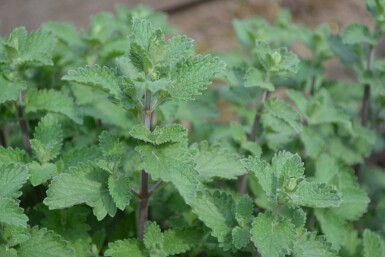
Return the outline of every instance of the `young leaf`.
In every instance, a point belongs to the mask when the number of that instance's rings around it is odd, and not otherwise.
[[[241,227],[243,227],[250,223],[253,217],[252,215],[254,206],[253,201],[248,195],[243,195],[239,200],[236,205],[235,213],[235,217],[238,223]]]
[[[213,57],[209,55],[202,56],[198,55],[194,57],[189,57],[178,62],[174,68],[171,73],[171,78],[176,81],[171,85],[169,92],[172,98],[183,100],[193,100],[196,95],[200,95],[203,90],[210,84],[215,77],[215,75],[224,69],[224,63],[220,61],[217,57]]]
[[[175,143],[183,141],[187,136],[187,130],[183,126],[176,124],[171,124],[161,128],[157,126],[152,132],[150,131],[142,125],[137,125],[132,128],[130,132],[130,135],[135,138],[154,145],[159,145],[167,143]]]
[[[30,180],[32,185],[35,186],[45,183],[45,182],[53,177],[57,172],[57,166],[54,164],[50,163],[46,163],[40,164],[36,162],[31,162],[33,163],[28,164],[28,167],[31,175]]]
[[[276,218],[269,213],[260,213],[254,220],[252,224],[251,235],[251,239],[254,243],[258,250],[262,256],[276,257],[280,257],[290,253],[295,239],[294,234],[295,236],[294,230],[295,226],[289,220]]]
[[[198,144],[194,144],[190,147],[190,151],[192,154],[196,164],[195,169],[198,171],[200,179],[203,181],[209,181],[215,178],[215,177],[229,179],[234,179],[246,172],[239,161],[238,156],[225,148],[220,147],[219,145],[209,146],[207,141],[203,141]]]
[[[294,243],[293,256],[298,257],[307,257],[311,256],[318,257],[337,257],[337,253],[331,249],[331,245],[327,242],[323,236],[317,236],[315,232],[304,232]]]
[[[46,116],[42,118],[38,125],[35,129],[34,135],[34,139],[30,140],[32,149],[37,158],[42,164],[55,159],[60,153],[62,147],[63,141],[63,133],[60,125],[56,119],[51,116]]]
[[[251,237],[250,231],[250,227],[248,226],[242,228],[238,226],[236,226],[232,231],[232,243],[236,249],[241,249],[247,246],[250,242],[250,235]]]
[[[193,40],[185,36],[179,36],[179,35],[173,37],[167,41],[165,50],[162,57],[162,63],[163,63],[172,67],[182,58],[184,57],[188,57],[190,55],[194,52],[194,47]]]
[[[365,229],[364,233],[363,234],[363,247],[364,245],[363,251],[364,257],[380,257],[385,256],[385,243],[383,238],[378,234],[369,230],[370,229]]]
[[[130,202],[131,199],[130,180],[128,176],[124,174],[118,174],[114,175],[110,175],[108,179],[108,188],[112,198],[114,201],[118,209],[123,210],[127,207]]]
[[[58,91],[50,90],[31,90],[26,93],[24,100],[25,108],[26,113],[33,112],[41,111],[43,110],[51,112],[58,113],[62,114],[73,120],[76,124],[82,124],[83,121],[82,116],[79,112],[72,98],[65,95]]]
[[[60,236],[51,231],[47,231],[45,228],[39,229],[35,227],[31,229],[31,234],[30,238],[26,241],[20,244],[18,251],[18,257],[43,257],[41,256],[49,257],[57,257],[62,256],[75,257],[74,250],[68,246],[66,241],[62,240]]]
[[[124,240],[120,240],[110,243],[109,242],[108,248],[105,252],[104,255],[107,257],[119,257],[128,256],[143,257],[147,257],[149,256],[146,252],[144,248],[143,243],[138,241],[134,239],[128,239]]]
[[[87,66],[84,68],[79,68],[75,70],[70,70],[67,75],[63,75],[62,79],[67,81],[74,82],[100,88],[105,90],[115,97],[120,97],[121,91],[118,77],[115,70],[109,68],[104,66],[102,67],[98,65],[94,65],[92,66]]]

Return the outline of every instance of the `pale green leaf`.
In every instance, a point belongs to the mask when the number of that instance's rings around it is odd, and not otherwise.
[[[119,141],[121,140],[119,138],[116,134],[106,131],[104,131],[100,134],[99,139],[99,145],[101,150],[104,157],[109,158],[120,157],[125,153],[125,149],[123,143]]]
[[[244,86],[247,87],[257,87],[263,90],[270,91],[274,91],[275,88],[273,83],[270,82],[265,80],[263,72],[253,67],[250,67],[246,72],[244,79]]]
[[[181,125],[175,124],[171,124],[164,127],[158,127],[157,125],[153,131],[149,130],[142,125],[137,125],[132,128],[130,132],[131,136],[139,140],[156,145],[159,145],[167,143],[175,143],[183,141],[187,137],[187,132],[185,128]]]
[[[250,227],[247,226],[242,228],[238,226],[236,226],[232,231],[232,243],[236,249],[241,249],[247,246],[250,242],[250,235],[251,237],[250,231]]]
[[[294,240],[294,230],[295,226],[289,220],[281,219],[273,217],[270,213],[260,213],[254,220],[252,224],[251,235],[251,239],[254,243],[258,250],[262,256],[273,257],[282,257],[290,253]]]
[[[325,241],[324,237],[315,235],[316,233],[309,232],[305,232],[294,242],[293,255],[295,257],[337,257],[337,253],[332,249],[329,243]]]
[[[243,174],[247,172],[242,166],[237,155],[229,150],[218,145],[214,145],[210,146],[207,141],[203,141],[198,144],[194,144],[190,147],[190,151],[192,154],[196,164],[195,169],[198,171],[200,179],[203,181],[211,181],[214,177],[221,178],[230,179],[234,179]]]
[[[31,175],[30,180],[32,185],[35,186],[45,183],[45,182],[53,177],[57,172],[57,166],[54,164],[50,163],[46,163],[40,164],[36,162],[31,162],[33,163],[28,164],[28,167]]]
[[[2,104],[8,101],[16,101],[17,97],[19,96],[21,92],[27,88],[27,83],[20,81],[13,82],[6,80],[1,74],[0,76],[0,104]]]
[[[17,250],[13,248],[9,248],[4,245],[3,245],[1,246],[0,247],[0,256],[5,257],[18,257]]]
[[[166,182],[171,182],[177,189],[182,196],[186,201],[190,198],[196,196],[196,193],[199,182],[198,178],[198,174],[194,169],[194,164],[192,159],[187,150],[187,146],[182,143],[175,143],[173,144],[163,144],[159,146],[155,146],[147,144],[136,147],[136,151],[141,155],[142,159],[141,168],[150,174],[153,180],[157,180],[160,179]]]
[[[80,37],[79,33],[77,32],[75,27],[74,24],[70,23],[60,22],[47,22],[42,25],[43,29],[46,30],[50,31],[56,37],[70,46],[80,46],[83,44]]]
[[[15,149],[11,147],[3,148],[5,147],[0,146],[0,165],[13,163],[17,163],[22,164],[26,163],[28,158],[26,152],[23,150],[16,148]]]
[[[288,197],[289,197],[291,202],[297,205],[316,208],[339,207],[341,203],[341,199],[340,194],[337,190],[335,186],[330,185],[323,183],[303,181],[297,185],[296,190],[291,192],[287,192]]]
[[[378,234],[367,229],[366,228],[363,234],[363,256],[366,257],[381,257],[385,256],[385,243],[383,237],[382,237]]]
[[[355,23],[353,24],[349,24],[344,30],[342,34],[342,42],[345,44],[361,44],[365,43],[366,44],[375,45],[378,43],[379,39],[372,35],[368,27],[364,24]]]
[[[0,196],[3,197],[19,197],[21,194],[21,192],[18,192],[26,181],[28,180],[29,176],[28,170],[27,170],[26,166],[24,166],[16,164],[10,164],[8,165],[1,165],[0,168]]]
[[[26,113],[32,112],[43,111],[43,110],[51,112],[58,113],[62,114],[73,120],[76,124],[82,124],[83,121],[82,116],[79,111],[72,98],[69,97],[58,91],[52,90],[31,90],[26,93],[24,100],[25,108]]]
[[[193,41],[192,39],[182,35],[178,35],[173,37],[167,41],[165,50],[162,56],[162,63],[164,63],[167,65],[174,66],[180,59],[188,56],[194,52],[194,46]]]
[[[37,158],[42,164],[55,159],[60,153],[62,147],[63,141],[63,132],[61,127],[57,120],[51,116],[46,116],[42,118],[35,129],[34,138],[30,140],[32,149]]]
[[[26,227],[27,225],[28,218],[24,213],[24,209],[20,207],[19,206],[19,201],[11,198],[9,197],[4,197],[0,194],[0,223],[3,223],[22,227]]]
[[[30,238],[30,234],[28,229],[23,227],[11,225],[4,225],[2,231],[2,237],[4,241],[6,241],[7,246],[12,247],[13,247],[23,242],[24,242]]]
[[[53,232],[45,229],[37,229],[35,226],[31,231],[31,235],[28,240],[20,244],[18,251],[18,256],[21,257],[71,257],[75,257],[74,250],[68,246],[66,241],[62,240],[60,236]]]
[[[139,257],[148,257],[148,255],[144,249],[143,243],[138,241],[134,239],[127,239],[125,240],[120,240],[110,243],[109,242],[108,248],[105,252],[104,255],[107,257],[122,257],[126,256]]]
[[[115,70],[109,68],[105,66],[94,65],[92,66],[87,66],[83,68],[79,68],[75,70],[70,70],[67,75],[63,76],[62,79],[64,80],[92,86],[106,90],[108,92],[117,98],[121,93],[121,91],[118,77]]]
[[[177,63],[175,68],[171,71],[171,78],[175,81],[169,90],[171,97],[182,100],[192,100],[196,95],[200,95],[202,91],[206,89],[208,85],[210,85],[215,77],[216,74],[223,70],[224,66],[224,63],[220,61],[217,57],[213,57],[209,55],[202,56],[198,54],[197,56],[184,59]]]
[[[328,241],[332,244],[332,249],[339,250],[341,246],[344,242],[347,234],[347,226],[345,221],[334,214],[329,210],[333,209],[319,209],[315,210],[316,217],[320,224],[323,233]]]
[[[320,154],[324,147],[326,142],[325,141],[320,134],[308,127],[304,127],[301,132],[300,137],[300,138],[303,143],[305,147],[306,153],[310,158],[317,158],[319,154]]]
[[[318,181],[322,183],[330,183],[333,179],[339,172],[339,169],[337,164],[334,158],[333,158],[329,155],[325,154],[321,154],[316,160],[315,167],[315,176],[317,180]]]
[[[108,179],[108,188],[112,198],[113,199],[115,203],[117,208],[123,210],[127,207],[130,202],[131,198],[130,180],[128,176],[124,174],[117,174],[115,175],[110,175]]]
[[[250,223],[252,219],[253,215],[253,210],[254,206],[253,201],[248,195],[242,195],[236,205],[235,213],[235,217],[238,223],[241,227],[243,227]]]

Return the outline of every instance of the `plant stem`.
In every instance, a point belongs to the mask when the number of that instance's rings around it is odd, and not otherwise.
[[[370,100],[371,88],[370,84],[366,84],[364,87],[364,93],[362,101],[361,118],[361,124],[366,127],[368,122],[369,116],[370,104]],[[371,71],[375,57],[375,50],[374,46],[370,46],[368,61],[368,68],[367,66],[368,71]]]
[[[7,142],[5,134],[5,124],[4,126],[0,128],[0,145],[4,147],[4,148],[7,147]]]
[[[140,240],[143,240],[145,224],[146,224],[148,220],[149,198],[150,197],[148,185],[149,177],[145,170],[140,171],[140,186],[138,198],[139,202],[138,207],[138,222],[137,235]],[[148,130],[152,130],[152,120],[151,97],[151,92],[147,90],[145,94],[145,102],[144,111],[143,124]]]
[[[260,119],[261,113],[263,109],[263,105],[268,97],[268,91],[264,91],[262,97],[260,105],[258,106],[255,114],[253,123],[251,133],[249,134],[248,141],[252,142],[256,142],[257,140],[257,133],[260,126]],[[248,175],[246,172],[241,178],[240,180],[238,192],[242,195],[246,193],[247,189],[248,181]]]
[[[24,117],[24,110],[22,106],[21,107],[22,97],[21,93],[18,97],[16,104],[17,114],[20,130],[22,134],[24,149],[29,153],[31,153],[31,147],[29,134],[28,125]]]

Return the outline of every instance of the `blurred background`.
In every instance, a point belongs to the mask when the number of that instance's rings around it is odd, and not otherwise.
[[[79,28],[88,26],[89,16],[102,11],[112,11],[115,5],[119,3],[132,7],[138,4],[146,5],[154,9],[169,13],[169,22],[178,28],[180,32],[194,38],[200,51],[222,51],[232,49],[237,45],[232,25],[233,20],[257,15],[273,22],[281,6],[291,10],[294,21],[314,28],[321,23],[328,23],[332,31],[337,32],[346,25],[353,22],[362,22],[370,25],[370,20],[365,8],[365,1],[361,0],[234,0],[127,0],[64,0],[59,1],[47,0],[0,0],[0,35],[5,35],[18,26],[25,26],[29,31],[38,28],[41,23],[48,21],[71,21]]]

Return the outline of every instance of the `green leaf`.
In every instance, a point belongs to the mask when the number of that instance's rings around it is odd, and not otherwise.
[[[43,29],[46,30],[50,31],[53,35],[70,46],[82,46],[82,43],[83,44],[79,35],[75,28],[74,24],[70,23],[60,22],[47,22],[42,25]]]
[[[108,176],[106,172],[96,169],[90,164],[86,165],[83,165],[71,170],[70,173],[63,173],[53,178],[48,190],[47,191],[47,198],[45,198],[44,203],[51,209],[59,209],[66,208],[85,203],[89,206],[94,208],[94,214],[97,218],[99,220],[103,219],[107,214],[113,217],[116,212],[116,206],[108,191]]]
[[[331,245],[325,241],[324,236],[317,236],[315,232],[305,232],[294,242],[293,255],[295,257],[337,257],[337,253],[331,249]]]
[[[24,242],[30,238],[30,234],[28,229],[23,227],[11,225],[4,225],[2,231],[2,237],[8,247],[13,247],[23,242]]]
[[[114,96],[118,98],[121,94],[119,79],[114,69],[111,69],[105,66],[94,65],[92,66],[86,66],[86,67],[68,71],[68,74],[63,76],[62,79],[67,81],[74,82],[100,88],[108,92]]]
[[[235,217],[238,223],[241,227],[243,227],[250,223],[253,217],[253,210],[254,206],[253,201],[248,195],[242,195],[236,205],[235,213]]]
[[[233,244],[236,249],[241,249],[247,246],[250,242],[250,235],[251,237],[250,231],[250,227],[244,227],[242,228],[238,226],[232,230],[232,242]]]
[[[337,190],[335,186],[330,185],[323,183],[302,181],[302,182],[298,184],[295,191],[291,192],[287,192],[288,197],[290,198],[291,202],[297,205],[309,207],[317,208],[338,207],[341,203],[341,199],[340,194]]]
[[[54,37],[50,32],[41,30],[36,31],[28,34],[24,27],[19,27],[12,31],[9,37],[5,40],[4,44],[7,50],[7,55],[11,58],[13,63],[19,66],[24,64],[31,65],[53,65],[52,58],[52,52],[54,45]]]
[[[0,77],[0,104],[2,104],[8,101],[16,101],[18,97],[23,90],[27,89],[27,83],[26,83],[22,81],[17,81],[13,82],[6,80],[1,74]]]
[[[0,165],[13,163],[17,163],[22,164],[26,163],[28,158],[26,152],[23,150],[17,148],[13,149],[12,147],[3,148],[5,147],[0,146]]]
[[[195,245],[199,239],[199,234],[194,233],[194,231],[187,230],[185,231],[180,231],[168,230],[162,233],[159,226],[153,222],[147,223],[145,228],[144,243],[151,257],[164,257],[184,253],[191,249]]]
[[[132,128],[130,132],[131,136],[139,140],[155,145],[159,145],[167,143],[175,143],[183,141],[187,137],[187,132],[185,128],[181,125],[175,124],[171,124],[161,128],[157,126],[155,128],[152,132],[146,128],[142,125],[137,125]]]
[[[345,221],[332,213],[331,209],[318,209],[314,212],[320,224],[322,231],[325,235],[328,241],[332,244],[332,249],[339,250],[341,246],[344,242],[347,234],[347,226]]]
[[[258,250],[262,256],[275,257],[282,257],[290,253],[294,240],[294,230],[295,226],[288,220],[275,218],[269,213],[260,213],[254,220],[252,224],[251,235],[251,239],[254,243]]]
[[[125,240],[119,240],[108,244],[108,248],[105,252],[104,255],[107,257],[124,257],[122,256],[148,257],[148,255],[144,249],[143,243],[137,240],[133,239],[127,239]]]
[[[333,179],[339,172],[339,168],[334,158],[327,154],[322,154],[316,159],[315,168],[315,176],[318,182],[325,183],[330,183]]]
[[[198,174],[194,169],[194,164],[192,159],[187,150],[187,146],[183,143],[174,143],[172,144],[163,144],[159,146],[155,146],[147,144],[145,145],[139,145],[135,150],[141,155],[142,159],[141,168],[150,174],[153,180],[157,180],[160,179],[166,182],[171,182],[177,189],[182,196],[186,201],[192,197],[195,197],[199,182],[198,178]]]
[[[120,142],[119,137],[115,134],[107,131],[103,131],[99,137],[99,145],[104,159],[97,161],[98,166],[106,170],[111,173],[115,173],[116,169],[118,168],[122,158],[125,152],[124,144]]]
[[[43,111],[43,110],[51,112],[58,113],[62,114],[73,120],[76,124],[82,124],[83,121],[82,116],[79,112],[77,107],[74,102],[72,98],[69,97],[58,91],[52,90],[31,90],[26,93],[24,100],[25,108],[26,113],[32,112]]]
[[[202,56],[198,54],[197,56],[184,59],[177,63],[175,68],[171,71],[171,78],[175,81],[169,90],[169,92],[172,98],[183,100],[193,100],[196,95],[200,95],[202,91],[206,89],[208,85],[210,85],[215,77],[215,75],[224,69],[224,63],[220,61],[217,57],[213,57],[209,55]]]
[[[5,246],[0,246],[0,256],[5,257],[18,257],[17,250],[13,248],[9,248]]]
[[[378,43],[379,39],[372,35],[368,27],[364,24],[354,23],[356,24],[351,24],[347,26],[344,30],[342,34],[342,42],[345,44],[359,44],[366,43],[371,45],[375,45]]]
[[[162,57],[162,63],[164,63],[172,67],[173,66],[182,58],[186,57],[190,55],[194,52],[194,46],[193,41],[192,39],[185,36],[178,35],[173,37],[167,41],[165,50]]]
[[[8,165],[4,165],[0,166],[0,196],[3,197],[11,197],[15,198],[20,196],[21,194],[22,193],[17,190],[20,190],[23,184],[28,180],[29,176],[28,170],[27,170],[26,166],[24,166],[16,164],[10,164]]]
[[[232,240],[231,236],[232,230],[236,225],[236,221],[234,217],[234,213],[235,205],[233,200],[231,196],[223,192],[216,191],[210,192],[206,190],[203,190],[198,193],[197,197],[191,199],[188,204],[192,207],[192,210],[205,225],[212,230],[211,235],[217,238],[220,245],[222,247],[226,250],[231,249],[231,244]]]
[[[300,137],[300,138],[303,143],[304,144],[307,156],[314,159],[317,158],[319,154],[320,154],[324,147],[326,142],[325,141],[320,134],[321,133],[317,133],[317,131],[313,130],[309,127],[304,127],[301,132]]]
[[[20,207],[19,206],[19,201],[9,197],[4,197],[0,194],[0,222],[2,223],[23,227],[27,227],[27,224],[28,218],[24,213],[24,209]]]
[[[42,164],[55,159],[60,153],[62,147],[63,141],[63,132],[60,125],[57,120],[51,116],[44,116],[38,124],[38,125],[35,129],[34,135],[34,139],[30,140],[32,149],[37,158]]]
[[[28,240],[20,244],[18,251],[18,256],[21,257],[62,257],[66,256],[71,257],[75,257],[74,250],[68,246],[66,241],[62,240],[60,236],[51,231],[48,231],[44,228],[39,230],[36,226],[31,231],[31,235]]]
[[[196,164],[195,169],[198,171],[201,181],[211,181],[214,177],[220,178],[231,179],[235,179],[246,172],[239,161],[239,157],[234,153],[229,150],[218,145],[209,146],[208,141],[203,141],[198,144],[194,144],[190,147],[190,151],[192,154]]]
[[[274,84],[268,81],[265,81],[265,80],[263,72],[253,67],[252,67],[247,70],[245,75],[244,80],[245,87],[257,87],[267,91],[271,92],[275,90]]]
[[[293,108],[286,104],[276,98],[270,98],[264,103],[263,110],[263,114],[261,115],[263,116],[268,115],[272,116],[276,118],[290,126],[295,132],[296,133],[300,133],[302,128],[301,120],[299,115]],[[263,123],[264,118],[262,117],[262,121]]]
[[[36,162],[31,162],[33,163],[28,164],[28,167],[31,175],[30,180],[32,185],[35,186],[45,183],[45,182],[53,177],[57,172],[57,166],[54,164],[50,163],[46,163],[40,164]]]
[[[108,179],[108,188],[112,198],[114,201],[118,209],[123,210],[127,207],[130,202],[131,198],[130,179],[127,175],[123,174],[118,174],[114,175],[110,175]]]
[[[385,243],[383,238],[378,234],[369,230],[370,229],[365,229],[363,235],[363,247],[364,245],[363,251],[364,257],[380,257],[385,256]]]

